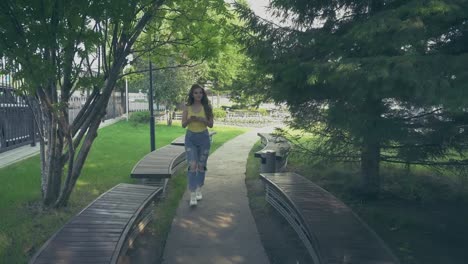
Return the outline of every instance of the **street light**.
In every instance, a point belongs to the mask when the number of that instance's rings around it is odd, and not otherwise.
[[[128,84],[128,79],[126,75],[125,77],[125,89],[126,107],[126,115],[127,123],[129,120],[129,101]],[[130,54],[126,57],[127,61],[127,65],[123,68],[123,72],[125,75],[125,70],[131,66],[129,65],[133,60],[133,56],[134,55]]]
[[[153,84],[152,63],[150,59],[149,64],[149,79],[150,83],[149,90],[149,101],[150,121],[150,143],[151,151],[155,151],[155,125],[154,118],[153,99]]]

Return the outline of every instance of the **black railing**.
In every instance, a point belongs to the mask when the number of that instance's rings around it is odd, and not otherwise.
[[[0,54],[0,153],[28,144],[34,145],[38,139],[37,135],[38,131],[34,121],[34,117],[26,98],[17,93],[20,89],[22,84],[21,81],[13,79],[14,73],[9,70],[6,66],[8,61]],[[106,115],[103,120],[115,118],[121,116],[125,113],[125,96],[119,92],[115,92],[109,100],[106,111]],[[73,95],[68,102],[68,112],[69,121],[71,124],[86,102],[87,96],[83,95]]]
[[[37,129],[35,125],[33,114],[25,98],[15,92],[19,90],[14,88],[21,86],[21,82],[13,80],[11,72],[6,69],[6,59],[0,56],[0,153],[21,146],[28,144],[35,146]]]
[[[35,143],[38,139],[37,134],[38,132],[35,124],[33,115],[26,100],[21,96],[15,94],[16,89],[2,85],[0,80],[0,153],[28,144],[35,145]],[[102,120],[112,119],[123,115],[125,111],[121,101],[125,102],[125,97],[122,98],[119,92],[115,92],[111,97],[108,103],[106,111],[106,115]],[[72,123],[86,101],[86,96],[73,96],[69,102],[69,122]]]
[[[25,99],[22,97],[14,93],[14,89],[10,87],[0,84],[0,152],[4,152],[11,149],[28,144],[35,145],[37,129],[35,128],[33,115]]]

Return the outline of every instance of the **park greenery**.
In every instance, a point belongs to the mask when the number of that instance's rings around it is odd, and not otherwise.
[[[129,124],[121,123],[97,133],[112,91],[123,90],[125,78],[129,81],[130,91],[147,93],[152,84],[154,102],[171,111],[185,101],[188,88],[195,82],[203,83],[213,94],[229,94],[236,107],[266,114],[259,104],[269,101],[286,104],[292,116],[288,128],[281,131],[296,145],[290,163],[292,169],[306,174],[349,204],[384,238],[406,263],[418,263],[415,259],[429,260],[422,252],[432,247],[420,237],[421,248],[407,242],[417,232],[436,232],[445,240],[444,230],[453,234],[457,230],[439,227],[435,220],[428,220],[423,227],[420,220],[440,217],[437,213],[414,212],[413,202],[429,203],[438,200],[445,207],[427,207],[453,215],[458,202],[466,202],[467,182],[468,115],[467,110],[468,0],[362,0],[308,1],[272,0],[270,6],[273,15],[284,23],[273,23],[257,17],[244,1],[238,1],[233,8],[223,0],[208,0],[34,1],[0,1],[0,51],[20,93],[28,98],[37,122],[41,149],[40,156],[0,170],[7,178],[0,201],[1,216],[6,215],[0,228],[0,258],[8,263],[22,262],[65,221],[99,194],[120,182],[129,182],[128,171],[149,150],[142,148],[150,114],[146,112],[132,114]],[[90,96],[76,119],[70,124],[67,102],[75,91],[86,91]],[[184,132],[182,128],[158,125],[157,145],[163,145]],[[260,202],[260,189],[251,186],[258,194],[253,209],[265,214],[264,201]],[[441,176],[455,176],[460,184],[451,187]],[[410,233],[403,244],[395,238],[400,229]],[[226,119],[226,110],[214,109],[215,119]],[[170,215],[183,189],[178,189],[171,203]],[[220,143],[241,132],[227,130]],[[393,217],[384,212],[386,208],[394,213]],[[179,186],[185,186],[184,180],[178,180]],[[255,184],[252,176],[247,184]]]
[[[0,263],[25,263],[40,247],[54,233],[74,215],[102,193],[121,182],[130,183],[135,181],[130,178],[130,172],[135,164],[150,151],[149,140],[149,123],[134,126],[127,122],[123,121],[113,125],[100,129],[100,135],[96,140],[86,165],[71,197],[67,207],[58,209],[45,208],[41,206],[40,174],[40,159],[38,155],[4,168],[0,168],[0,174],[5,183],[0,186],[0,216]],[[169,230],[171,222],[186,185],[185,175],[182,169],[181,174],[171,181],[171,190],[178,189],[170,194],[172,198],[168,198],[158,205],[154,227],[160,239],[164,240]],[[168,144],[173,140],[183,134],[185,130],[179,125],[168,126],[163,124],[156,125],[156,147],[160,148]],[[213,139],[213,146],[211,151],[214,151],[226,141],[244,132],[244,128],[218,127],[213,130],[218,133]]]
[[[465,156],[468,139],[468,114],[465,107],[468,99],[466,86],[468,74],[465,64],[468,54],[468,2],[456,0],[421,0],[401,1],[395,0],[347,1],[297,1],[273,0],[270,5],[274,13],[288,25],[282,26],[266,22],[254,15],[248,8],[238,5],[238,11],[247,24],[241,35],[255,64],[253,68],[259,77],[247,92],[287,104],[293,117],[291,126],[320,136],[311,147],[304,146],[306,156],[361,164],[362,191],[375,197],[381,189],[380,167],[382,162],[403,164],[409,168],[416,164],[438,168],[443,167],[463,170],[468,163]]]
[[[195,13],[193,4],[179,6],[177,12],[171,15],[170,24],[166,25],[157,20],[153,21],[148,30],[143,36],[138,49],[143,50],[148,49],[148,42],[159,47],[157,52],[151,51],[138,57],[132,65],[134,72],[139,74],[131,76],[129,85],[130,91],[148,93],[151,82],[153,89],[153,95],[157,106],[164,105],[166,109],[172,110],[186,99],[187,87],[196,82],[204,84],[211,94],[230,93],[233,81],[239,79],[243,66],[249,59],[243,51],[243,47],[236,35],[231,33],[242,24],[232,9],[212,10],[203,5],[195,5],[195,9],[201,9]],[[150,60],[154,65],[151,77],[148,71]],[[170,43],[165,43],[164,39],[173,38]]]
[[[228,82],[236,63],[232,62],[225,68],[219,67],[228,56],[237,56],[237,47],[226,44],[232,41],[232,37],[227,37],[234,16],[225,2],[221,0],[204,0],[200,1],[172,0],[92,1],[88,0],[70,1],[17,1],[0,2],[0,50],[20,92],[28,97],[40,132],[42,192],[44,206],[56,208],[66,206],[83,168],[97,134],[97,129],[106,112],[106,106],[112,93],[121,82],[121,77],[149,71],[140,67],[147,60],[155,65],[154,71],[207,63],[204,67],[206,74],[202,76],[197,73],[176,73],[177,78],[173,77],[174,72],[167,70],[156,76],[160,79],[156,96],[159,100],[163,99],[172,104],[180,99],[180,91],[188,84],[201,78],[212,79],[216,82]],[[88,90],[88,99],[75,120],[70,123],[68,117],[68,101],[75,91]],[[130,60],[135,61],[135,66],[128,68]],[[176,87],[176,91],[160,91],[169,88]]]

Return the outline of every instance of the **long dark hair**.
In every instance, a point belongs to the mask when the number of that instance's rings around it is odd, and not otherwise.
[[[193,105],[194,101],[194,98],[193,93],[195,89],[201,89],[203,95],[201,100],[201,104],[203,105],[205,113],[206,118],[209,119],[213,118],[213,110],[211,105],[208,99],[208,97],[204,89],[201,85],[197,84],[193,84],[190,89],[187,101],[187,105],[189,106]]]

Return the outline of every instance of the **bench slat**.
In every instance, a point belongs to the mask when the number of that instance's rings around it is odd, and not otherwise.
[[[120,184],[100,196],[87,207],[74,217],[49,239],[30,261],[30,263],[116,263],[124,248],[127,238],[131,234],[133,226],[138,223],[138,219],[142,218],[146,209],[154,199],[163,190],[159,187],[154,187],[141,185],[127,184]],[[107,209],[104,205],[110,205]],[[96,209],[94,206],[100,206]]]
[[[328,192],[302,176],[291,172],[284,173],[261,173],[261,179],[266,182],[270,192],[274,192],[269,199],[273,199],[273,203],[282,203],[283,205],[290,206],[294,212],[286,212],[289,214],[298,214],[298,217],[304,226],[305,231],[311,238],[315,252],[310,254],[316,254],[322,263],[377,263],[381,264],[400,263],[386,245],[370,227],[366,224],[347,206]]]

